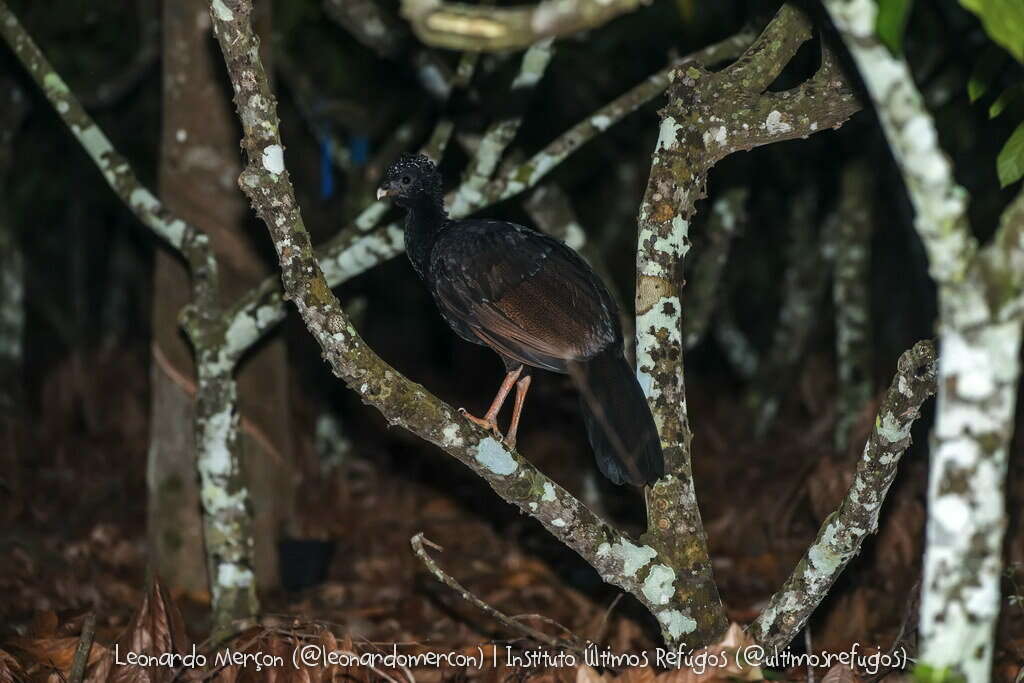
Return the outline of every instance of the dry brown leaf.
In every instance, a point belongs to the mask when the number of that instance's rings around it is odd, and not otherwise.
[[[657,672],[653,667],[635,667],[627,669],[615,679],[616,683],[653,683],[658,677]]]
[[[0,683],[12,683],[23,680],[25,675],[24,671],[16,659],[10,654],[4,650],[0,650]]]
[[[860,679],[848,665],[842,664],[838,664],[829,669],[829,670],[822,679],[822,683],[860,683]]]
[[[27,636],[34,638],[49,638],[55,636],[59,624],[59,620],[57,614],[51,610],[45,610],[34,615],[27,629]]]
[[[171,681],[175,676],[175,669],[164,666],[141,666],[137,664],[117,664],[116,657],[124,661],[129,653],[157,657],[166,653],[189,654],[193,645],[185,631],[182,617],[174,601],[162,586],[158,579],[154,578],[128,626],[105,656],[89,668],[86,675],[89,681],[117,683],[163,683]]]

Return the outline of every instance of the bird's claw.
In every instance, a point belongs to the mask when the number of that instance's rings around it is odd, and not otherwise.
[[[464,408],[459,408],[459,413],[468,420],[478,426],[488,430],[492,433],[499,442],[503,441],[504,437],[499,428],[496,421],[492,419],[479,418],[471,414]]]

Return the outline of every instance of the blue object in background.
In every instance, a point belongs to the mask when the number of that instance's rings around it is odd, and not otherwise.
[[[363,166],[369,161],[370,141],[367,136],[358,134],[350,137],[349,143],[351,160],[353,164],[357,168]]]
[[[320,195],[323,200],[329,199],[334,195],[335,186],[334,171],[331,150],[331,143],[329,137],[322,137],[320,147]]]

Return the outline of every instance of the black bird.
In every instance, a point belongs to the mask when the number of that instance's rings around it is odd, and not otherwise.
[[[434,164],[424,155],[404,156],[388,168],[376,197],[388,197],[408,211],[405,232],[405,246],[413,267],[429,288],[446,322],[465,340],[490,347],[503,358],[507,374],[483,419],[462,412],[468,419],[500,436],[496,417],[514,383],[517,392],[507,442],[514,447],[522,407],[531,382],[530,367],[569,374],[579,390],[586,428],[600,471],[615,484],[650,485],[664,474],[664,464],[658,434],[641,387],[625,358],[617,308],[602,281],[576,252],[552,237],[509,222],[483,219],[451,220],[444,209],[441,177]]]

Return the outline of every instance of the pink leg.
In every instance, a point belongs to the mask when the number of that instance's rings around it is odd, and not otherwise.
[[[498,427],[496,418],[508,395],[513,385],[516,381],[521,373],[523,368],[520,365],[516,370],[508,372],[499,389],[489,409],[483,418],[478,418],[470,414],[463,408],[460,409],[460,413],[473,423],[491,431],[498,436],[502,436]]]
[[[521,379],[516,383],[516,394],[510,430],[506,440],[510,449],[515,447],[519,423],[525,399],[531,383],[531,376],[527,375]]]

